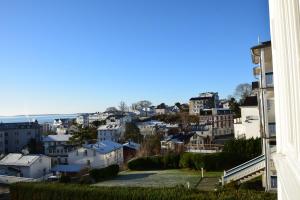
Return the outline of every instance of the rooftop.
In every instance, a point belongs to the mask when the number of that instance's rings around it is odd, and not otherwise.
[[[119,149],[123,147],[123,145],[118,143],[113,142],[108,140],[104,140],[106,141],[99,142],[95,144],[90,144],[82,146],[85,148],[96,150],[98,153],[105,154],[109,153],[117,149]]]
[[[72,136],[73,135],[68,134],[66,135],[50,135],[43,137],[43,142],[65,142],[69,141]]]
[[[115,130],[120,128],[121,127],[117,124],[111,124],[107,125],[103,125],[98,128],[98,130]]]
[[[124,147],[126,147],[137,150],[140,148],[140,144],[135,143],[130,141],[130,142],[123,144]]]
[[[0,131],[3,131],[17,129],[39,129],[41,127],[38,123],[37,121],[35,122],[29,122],[13,123],[0,123]]]
[[[11,153],[6,156],[0,161],[0,165],[18,166],[30,166],[32,164],[42,156],[36,155],[29,155],[23,156],[22,154],[12,153]]]

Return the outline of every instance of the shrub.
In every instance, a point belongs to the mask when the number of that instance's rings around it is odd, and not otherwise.
[[[117,187],[93,187],[85,185],[48,184],[40,183],[18,183],[10,186],[11,198],[13,200],[28,200],[30,199],[39,200],[98,200],[102,199],[109,200],[153,200],[157,199],[164,200],[188,200],[186,199],[195,200],[202,200],[206,199],[219,200],[231,199],[236,200],[248,200],[265,199],[276,200],[276,194],[273,194],[255,191],[235,190],[222,190],[215,192],[205,192],[192,189],[190,190],[182,187],[168,188],[139,188]]]
[[[179,168],[179,164],[180,156],[175,154],[170,154],[163,156],[159,156],[143,157],[137,158],[129,161],[128,164],[128,168],[131,170],[153,170],[170,169],[174,169]]]
[[[101,181],[117,176],[119,172],[119,165],[112,165],[110,166],[105,168],[99,169],[94,169],[90,170],[89,175],[97,182]]]
[[[59,182],[62,183],[70,183],[71,182],[71,178],[70,177],[66,175],[62,175],[60,178]]]

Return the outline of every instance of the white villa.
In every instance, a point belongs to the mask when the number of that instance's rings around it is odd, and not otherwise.
[[[240,138],[245,138],[247,139],[261,137],[260,124],[260,117],[259,112],[258,101],[257,96],[250,96],[245,99],[244,105],[240,106],[241,112],[241,118],[234,119],[234,130],[235,138],[239,139]]]
[[[72,135],[49,135],[44,137],[43,136],[44,151],[45,155],[51,157],[53,165],[54,164],[67,164],[68,162],[68,153],[74,150],[74,146],[69,144],[68,143]]]
[[[89,168],[103,168],[114,164],[118,164],[120,165],[124,162],[123,155],[123,145],[110,141],[106,140],[105,141],[99,142],[95,144],[84,145],[84,146],[71,152],[69,152],[68,157],[68,161],[69,165],[76,165],[83,166]]]
[[[9,154],[1,160],[0,161],[0,173],[1,175],[10,176],[22,177],[27,178],[31,178],[35,179],[40,178],[50,173],[51,165],[51,158],[48,157],[43,155],[24,155],[16,153],[12,153],[10,154]]]
[[[112,124],[108,125],[104,125],[99,127],[98,130],[98,141],[103,141],[108,140],[116,142],[118,142],[121,137],[122,131],[122,129],[120,125],[116,124]]]

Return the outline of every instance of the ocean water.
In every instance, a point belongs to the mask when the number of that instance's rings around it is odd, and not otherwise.
[[[41,124],[49,122],[53,122],[55,118],[56,119],[74,118],[74,120],[77,116],[77,114],[58,114],[56,115],[30,115],[24,116],[26,115],[14,116],[0,116],[0,123],[8,123],[25,122],[31,122],[36,120]]]

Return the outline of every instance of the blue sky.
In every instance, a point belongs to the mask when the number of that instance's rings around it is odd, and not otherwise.
[[[232,94],[236,85],[253,80],[249,47],[257,44],[258,36],[263,40],[270,40],[267,0],[140,0],[33,0],[2,0],[0,4],[0,82],[1,86],[0,101],[0,115],[55,113],[69,113],[102,111],[109,106],[117,106],[121,100],[130,104],[136,101],[146,99],[156,104],[163,102],[170,104],[177,102],[188,102],[189,98],[203,91],[218,91],[222,98]]]

